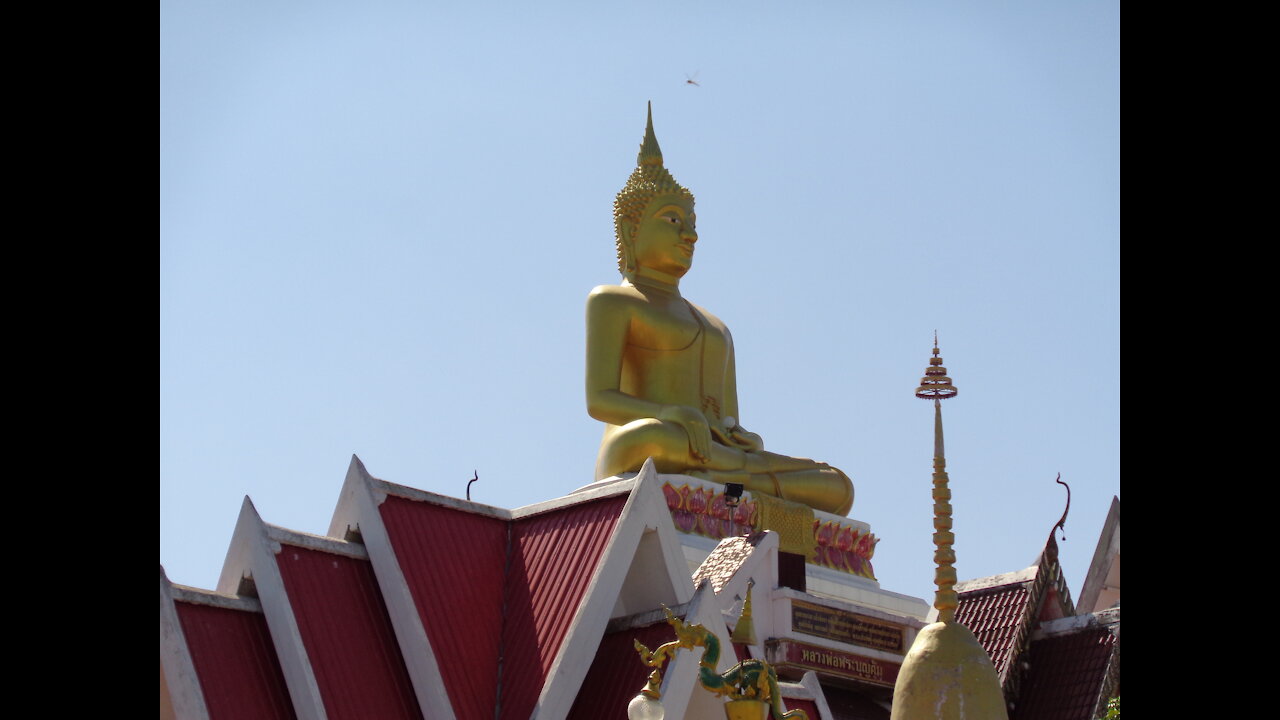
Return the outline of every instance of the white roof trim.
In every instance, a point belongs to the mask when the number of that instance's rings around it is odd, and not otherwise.
[[[253,579],[286,684],[296,713],[300,720],[327,720],[327,715],[276,560],[276,555],[281,549],[280,543],[271,537],[272,532],[256,511],[250,499],[245,497],[218,585],[218,591],[225,594],[234,594],[242,578],[249,577]]]
[[[332,537],[321,536],[289,529],[279,526],[264,523],[268,538],[278,544],[286,544],[338,555],[361,560],[368,560],[367,550],[362,544],[349,542]]]
[[[1111,569],[1120,552],[1120,501],[1114,495],[1082,588],[1078,608],[1083,611],[1093,610],[1104,587]]]
[[[593,661],[644,534],[647,530],[656,530],[666,571],[678,603],[688,603],[695,594],[680,548],[679,541],[657,478],[651,458],[644,465],[633,483],[611,485],[597,496],[594,491],[571,496],[576,502],[631,491],[610,539],[602,554],[568,631],[551,666],[531,718],[564,718],[570,712],[586,674],[584,670]]]
[[[159,649],[161,670],[168,688],[169,696],[176,717],[185,720],[210,720],[207,707],[174,603],[174,587],[161,566],[159,579],[160,601],[160,626]]]
[[[176,584],[172,584],[172,594],[174,600],[190,603],[243,611],[262,613],[261,603],[256,598],[229,594]]]
[[[1038,565],[1033,565],[1022,570],[991,576],[957,582],[953,589],[958,593],[968,592],[1011,584],[1026,582],[1035,578],[1038,571]]]
[[[370,476],[360,459],[353,455],[330,529],[331,534],[337,528],[358,527],[385,605],[420,708],[430,709],[431,717],[443,720],[454,720],[454,712],[437,660],[410,589],[392,545],[378,508],[386,496],[386,483]],[[436,503],[433,497],[410,498]]]
[[[682,718],[692,716],[690,705],[694,702],[695,692],[714,698],[711,694],[702,691],[699,681],[699,672],[702,649],[679,650],[663,670],[662,703],[667,717]],[[699,585],[683,621],[692,624],[701,624],[718,637],[721,647],[721,655],[716,668],[716,672],[724,672],[736,664],[738,660],[720,609],[720,603],[709,582],[704,582]]]
[[[811,670],[804,673],[799,685],[809,692],[811,697],[806,699],[811,699],[817,706],[822,720],[834,720],[835,716],[830,707],[821,686],[816,672]],[[788,696],[783,692],[784,698]],[[782,683],[779,688],[782,689]]]

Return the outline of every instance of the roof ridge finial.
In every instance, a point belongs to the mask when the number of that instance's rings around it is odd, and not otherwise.
[[[1063,514],[1061,518],[1054,526],[1051,530],[1050,538],[1052,539],[1055,530],[1060,530],[1062,534],[1062,540],[1065,541],[1065,523],[1069,512],[1071,497],[1070,485],[1060,480],[1061,475],[1060,471],[1054,481],[1066,487],[1067,497],[1066,506]]]

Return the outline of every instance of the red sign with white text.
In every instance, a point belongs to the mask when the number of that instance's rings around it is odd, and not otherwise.
[[[901,665],[897,663],[784,639],[779,639],[766,642],[766,658],[773,666],[781,668],[790,667],[802,670],[813,670],[819,673],[872,683],[889,687],[894,686]]]

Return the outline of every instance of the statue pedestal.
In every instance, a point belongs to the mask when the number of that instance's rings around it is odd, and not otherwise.
[[[924,620],[930,608],[923,599],[883,590],[875,577],[872,559],[878,541],[868,523],[820,511],[768,496],[755,496],[747,490],[733,511],[726,502],[723,485],[686,475],[657,473],[658,478],[681,543],[681,548],[692,575],[723,538],[767,530],[778,532],[782,541],[779,550],[803,556],[805,560],[805,591],[810,594],[829,597],[903,616]],[[632,479],[640,473],[625,473],[593,483],[574,492],[592,490]]]

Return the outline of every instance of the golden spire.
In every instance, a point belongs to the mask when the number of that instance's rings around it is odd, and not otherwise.
[[[743,609],[731,635],[731,642],[739,644],[752,645],[758,645],[753,623],[751,591],[755,584],[754,579],[749,578]]]
[[[948,485],[949,479],[945,470],[945,456],[940,401],[955,397],[958,393],[942,364],[935,331],[933,354],[920,384],[915,393],[918,398],[935,401],[935,441],[933,482],[934,516],[934,541],[936,548],[934,559],[937,564],[935,583],[937,587],[934,604],[939,613],[938,621],[945,623],[953,621],[959,600],[954,590],[957,579],[954,563],[956,559],[952,547],[955,538],[952,532],[952,507],[950,503],[951,495]]]
[[[970,630],[955,619],[958,598],[954,588],[956,581],[950,498],[945,463],[940,402],[958,394],[943,366],[935,332],[933,355],[915,396],[935,402],[935,449],[933,482],[936,576],[937,590],[934,605],[938,612],[938,621],[919,630],[901,666],[895,685],[890,720],[1009,720],[999,678],[989,655]]]

